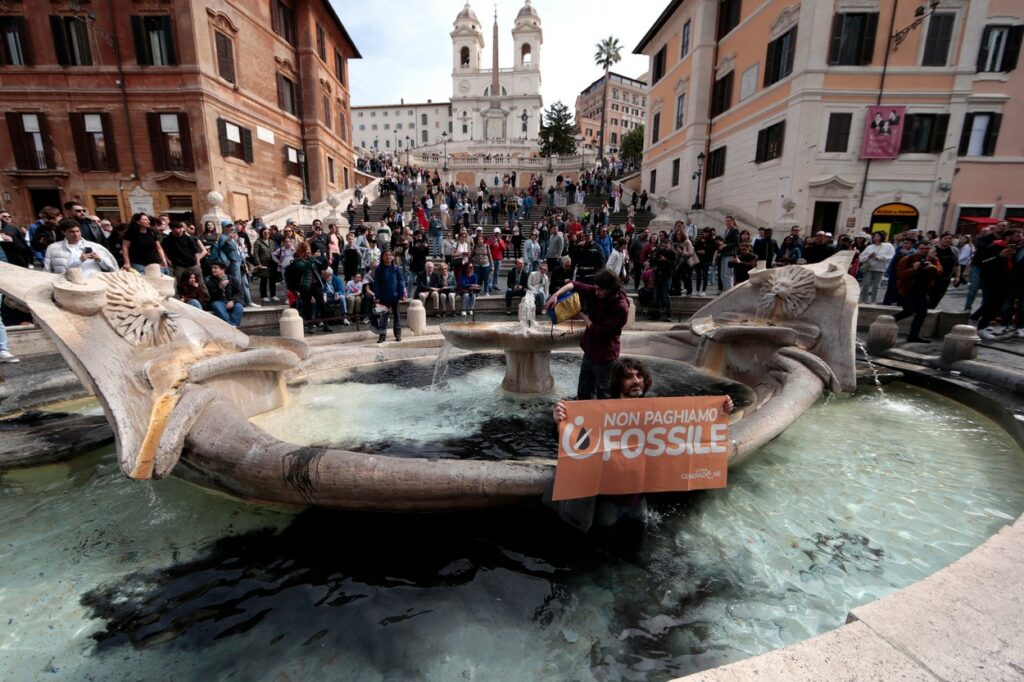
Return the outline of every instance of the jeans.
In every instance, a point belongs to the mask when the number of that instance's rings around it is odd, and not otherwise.
[[[243,299],[243,304],[247,306],[252,305],[250,285],[247,275],[242,272],[242,262],[233,262],[228,264],[228,274],[240,287]]]
[[[695,268],[696,288],[698,292],[703,292],[707,290],[710,263],[701,261]]]
[[[185,303],[201,310],[203,309],[202,303],[199,300],[195,299],[190,299]]]
[[[481,293],[485,295],[490,293],[492,286],[490,277],[491,269],[490,265],[482,265],[475,268],[480,280],[481,288]]]
[[[967,296],[965,303],[965,310],[970,310],[973,306],[976,296],[981,284],[981,268],[978,266],[969,266],[969,272]]]
[[[8,342],[8,338],[7,334],[6,329],[3,324],[2,320],[0,320],[0,351],[9,351]],[[3,294],[0,294],[0,305],[2,305],[3,299]]]
[[[472,312],[475,308],[476,298],[477,294],[472,292],[468,292],[463,294],[462,299],[463,312]]]
[[[492,266],[490,290],[497,290],[499,287],[499,280],[502,262],[501,260],[495,260]]]
[[[432,255],[435,257],[441,257],[443,250],[443,233],[439,232],[431,236],[432,248]]]
[[[401,323],[399,302],[397,301],[386,303],[381,300],[380,304],[389,307],[391,318],[394,337],[397,341],[401,339]],[[380,333],[381,336],[386,336],[386,330],[382,330]]]
[[[671,300],[670,295],[671,277],[656,277],[655,282],[654,301],[656,310],[664,311],[666,315],[671,315]]]
[[[512,303],[513,297],[523,297],[527,294],[525,289],[520,289],[516,291],[512,288],[507,288],[505,294],[505,301],[507,310],[511,310]]]
[[[612,362],[602,363],[595,363],[585,354],[582,361],[578,381],[577,400],[604,399],[609,398],[610,379]]]
[[[860,302],[874,304],[877,299],[877,290],[884,274],[883,270],[863,271],[863,277],[860,298]]]
[[[722,264],[721,261],[719,266],[720,270],[720,277],[722,284],[722,292],[732,288],[734,284],[734,270],[727,264]]]
[[[903,309],[894,315],[894,319],[898,321],[907,317],[913,316],[908,339],[918,339],[920,336],[920,331],[928,311],[928,293],[926,290],[922,291],[913,290],[903,297]]]
[[[231,310],[228,310],[226,301],[220,300],[211,303],[211,308],[215,315],[232,326],[239,327],[244,311],[244,306],[236,302],[233,306]]]

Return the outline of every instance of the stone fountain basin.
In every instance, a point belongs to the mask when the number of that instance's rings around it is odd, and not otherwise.
[[[563,323],[558,325],[538,324],[525,329],[518,322],[499,323],[469,322],[441,325],[441,331],[446,340],[454,346],[466,350],[482,351],[489,350],[503,350],[517,352],[547,352],[557,348],[566,348],[578,346],[585,328],[583,323]]]

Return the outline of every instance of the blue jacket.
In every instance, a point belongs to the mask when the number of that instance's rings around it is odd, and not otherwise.
[[[397,265],[385,266],[381,264],[374,270],[372,289],[378,301],[384,304],[394,303],[407,297],[403,274]]]

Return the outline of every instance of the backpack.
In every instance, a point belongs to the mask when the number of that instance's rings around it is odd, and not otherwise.
[[[210,253],[210,258],[212,262],[218,262],[226,266],[229,264],[229,259],[227,255],[221,247],[224,239],[219,239],[211,248]]]

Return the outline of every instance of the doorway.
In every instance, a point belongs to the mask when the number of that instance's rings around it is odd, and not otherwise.
[[[897,235],[908,230],[917,229],[920,212],[913,206],[905,203],[889,203],[877,207],[872,214],[871,223],[871,232],[880,231],[886,233],[890,241]]]
[[[835,235],[836,231],[841,202],[827,201],[815,201],[812,225],[812,234],[822,231]]]
[[[60,210],[62,204],[60,191],[56,188],[29,188],[30,202],[32,209],[32,220],[36,218],[44,207],[53,207]]]

